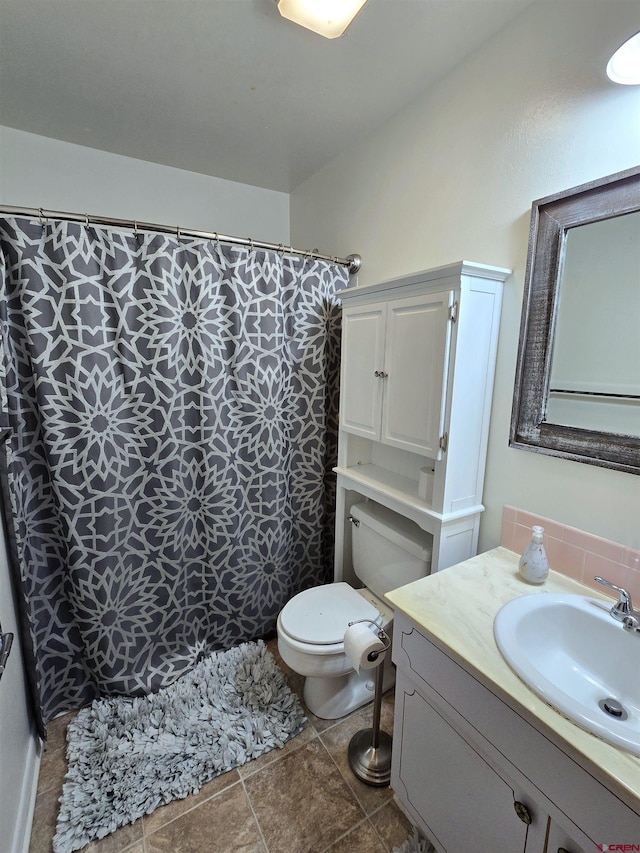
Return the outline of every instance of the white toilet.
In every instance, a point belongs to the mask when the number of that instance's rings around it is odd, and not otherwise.
[[[312,713],[323,719],[338,719],[373,699],[375,670],[355,671],[344,650],[343,638],[349,623],[363,619],[372,619],[391,636],[393,611],[382,599],[384,593],[429,574],[431,562],[431,537],[410,521],[373,502],[355,504],[351,509],[352,531],[352,562],[355,575],[366,586],[358,590],[343,582],[328,584],[306,590],[293,597],[282,610],[277,621],[278,646],[281,657],[292,670],[305,677],[304,700]],[[389,689],[395,680],[389,651],[385,656],[384,690]]]

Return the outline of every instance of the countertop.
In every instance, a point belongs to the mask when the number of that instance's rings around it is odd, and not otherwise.
[[[605,742],[571,722],[531,691],[510,668],[499,651],[493,636],[493,622],[499,608],[517,596],[555,593],[576,594],[611,601],[607,597],[553,570],[543,586],[528,585],[517,574],[519,555],[499,547],[390,592],[385,596],[394,608],[403,612],[419,626],[423,633],[499,697],[531,723],[636,811],[640,812],[640,757]],[[638,677],[640,677],[640,637],[638,643]]]

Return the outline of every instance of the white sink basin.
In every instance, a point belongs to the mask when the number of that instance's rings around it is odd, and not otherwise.
[[[511,601],[500,610],[494,619],[494,634],[498,648],[509,665],[532,690],[576,724],[607,741],[640,756],[640,634],[629,632],[609,614],[611,604],[582,596],[540,593],[520,597]],[[624,708],[624,717],[613,716],[601,706],[612,698]]]

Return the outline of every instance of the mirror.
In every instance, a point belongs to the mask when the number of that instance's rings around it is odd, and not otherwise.
[[[533,202],[510,438],[511,446],[640,474],[640,167]]]
[[[564,265],[559,292],[547,414],[548,422],[619,434],[640,436],[640,212],[571,228],[567,233]],[[608,282],[615,282],[615,299],[613,297]]]

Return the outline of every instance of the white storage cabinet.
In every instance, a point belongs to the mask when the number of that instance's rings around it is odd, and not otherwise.
[[[349,516],[351,506],[366,497],[408,518],[433,537],[432,572],[459,562],[476,554],[483,485],[503,284],[511,271],[465,261],[379,284],[340,291],[343,307],[336,533],[336,580],[353,581]],[[420,471],[425,468],[431,471],[427,493],[419,488]]]

